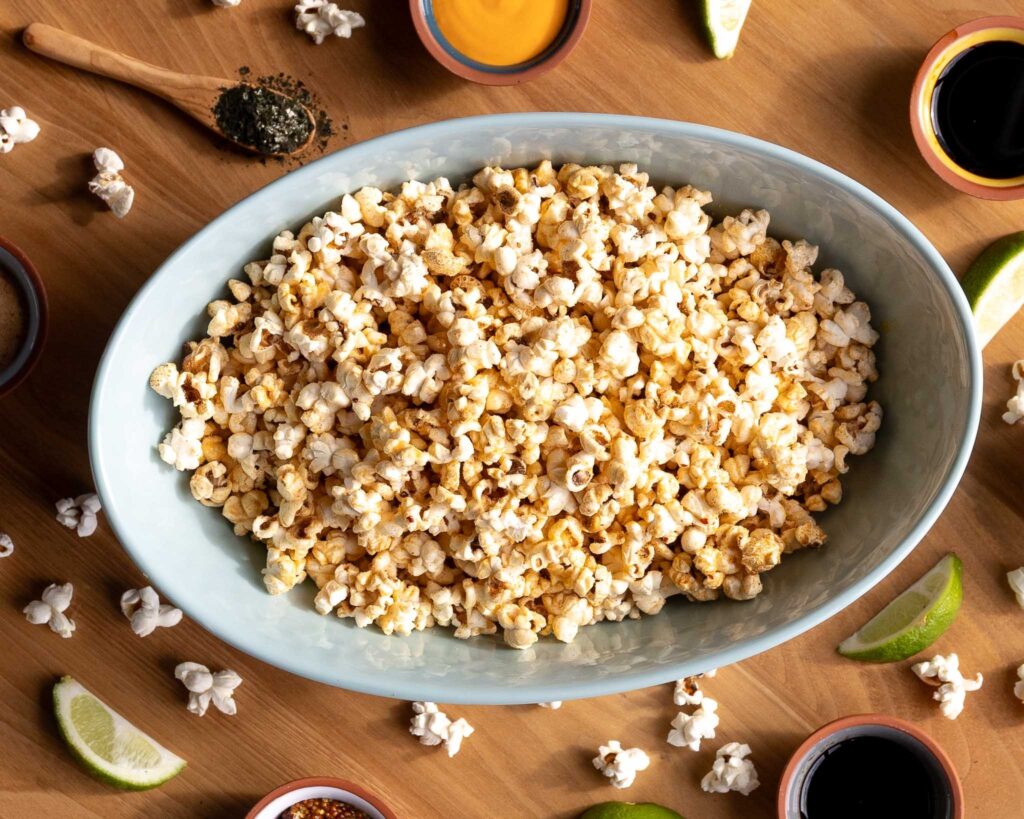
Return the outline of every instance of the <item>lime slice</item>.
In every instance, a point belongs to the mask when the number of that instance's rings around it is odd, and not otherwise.
[[[121,788],[133,790],[146,790],[162,784],[177,775],[186,765],[185,761],[167,750],[100,701],[73,678],[65,676],[55,686],[53,692],[55,715],[62,734],[74,756],[97,778]]]
[[[979,342],[983,348],[1010,318],[1024,305],[1024,231],[1000,238],[987,248],[972,264],[960,282],[973,311]]]
[[[928,572],[896,598],[857,632],[838,645],[837,651],[844,656],[861,661],[882,663],[903,660],[927,648],[945,632],[955,619],[962,601],[962,562],[951,552],[943,558]]]
[[[721,60],[732,56],[736,48],[744,22],[751,4],[751,0],[703,0],[703,14],[705,29],[715,56]]]
[[[673,810],[654,803],[638,803],[616,802],[612,801],[595,805],[580,815],[579,819],[684,819],[681,815]]]

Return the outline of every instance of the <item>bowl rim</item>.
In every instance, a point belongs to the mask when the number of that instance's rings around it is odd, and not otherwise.
[[[788,792],[795,774],[810,752],[819,742],[838,732],[849,728],[863,726],[875,726],[895,729],[912,737],[922,744],[935,758],[944,772],[949,783],[953,811],[951,819],[964,819],[964,799],[962,783],[951,758],[942,746],[919,727],[905,720],[884,713],[865,713],[842,717],[825,724],[810,734],[791,755],[782,773],[777,794],[777,809],[778,819],[790,819],[788,808]]]
[[[166,269],[172,266],[192,241],[218,232],[238,206],[279,186],[321,173],[321,163],[331,163],[338,154],[370,157],[388,151],[393,143],[405,140],[412,133],[441,141],[477,127],[499,128],[502,132],[524,127],[612,127],[712,140],[722,145],[759,152],[822,178],[872,207],[925,258],[948,295],[963,332],[969,372],[969,396],[967,416],[957,450],[930,503],[905,539],[864,577],[839,594],[770,633],[749,637],[701,659],[708,668],[733,664],[781,644],[827,620],[866,593],[902,562],[930,529],[952,496],[968,462],[978,428],[982,399],[982,362],[970,309],[957,279],[936,249],[910,221],[872,191],[833,168],[782,146],[738,133],[698,124],[653,118],[593,113],[538,112],[521,114],[499,114],[445,120],[393,132],[348,147],[309,164],[247,196],[208,223],[173,252],[138,291],[116,325],[98,366],[91,397],[88,435],[92,472],[111,528],[135,564],[148,578],[154,574],[144,552],[132,544],[111,491],[112,483],[100,455],[102,432],[97,410],[106,381],[111,377],[112,361],[134,313]],[[271,650],[257,638],[244,638],[219,623],[208,623],[193,617],[203,628],[249,656],[304,677],[361,693],[410,700],[425,700],[458,704],[520,704],[595,697],[666,683],[691,673],[690,663],[668,663],[652,669],[625,672],[605,679],[582,678],[568,686],[563,683],[540,683],[509,688],[491,682],[458,689],[425,676],[413,682],[396,682],[379,673],[352,674],[341,680],[336,674],[298,666],[289,656]],[[189,607],[183,600],[174,601],[192,618]]]
[[[470,62],[457,59],[440,43],[428,23],[425,6],[428,0],[409,0],[409,7],[414,26],[420,41],[435,60],[452,74],[479,84],[495,86],[517,85],[539,77],[559,65],[571,52],[582,38],[590,19],[593,0],[570,0],[569,14],[574,15],[569,33],[562,42],[542,59],[519,70],[491,72],[478,69]]]
[[[396,814],[375,794],[360,786],[343,779],[332,777],[307,777],[284,783],[267,794],[254,805],[246,815],[245,819],[259,819],[260,815],[272,802],[280,797],[297,790],[314,787],[320,787],[331,788],[351,794],[370,804],[386,819],[397,819]]]
[[[11,393],[24,382],[39,361],[47,340],[49,325],[49,309],[47,293],[41,276],[26,254],[19,247],[9,240],[0,235],[0,248],[8,252],[20,265],[32,289],[35,299],[38,316],[36,330],[33,336],[26,336],[16,358],[27,348],[29,351],[21,366],[14,372],[8,380],[0,384],[0,398]]]
[[[1024,181],[1018,181],[1014,184],[1006,184],[1006,180],[988,180],[959,167],[938,143],[930,121],[931,103],[924,98],[936,66],[952,47],[973,36],[1003,29],[1012,29],[1024,32],[1024,16],[999,15],[976,18],[956,26],[937,40],[928,52],[916,74],[909,101],[909,117],[912,134],[919,153],[935,174],[953,188],[977,198],[1006,201],[1024,198]],[[980,42],[988,42],[996,39],[982,37]],[[924,112],[927,105],[928,121],[924,121]]]

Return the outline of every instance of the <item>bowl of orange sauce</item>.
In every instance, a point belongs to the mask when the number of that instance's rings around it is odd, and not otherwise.
[[[592,0],[410,0],[410,9],[417,32],[424,45],[436,60],[454,74],[475,82],[491,85],[511,85],[525,82],[551,70],[567,56],[583,35],[591,12]]]

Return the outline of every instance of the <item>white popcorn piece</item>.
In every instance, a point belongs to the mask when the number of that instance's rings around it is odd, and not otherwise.
[[[65,498],[56,502],[56,520],[66,527],[75,530],[79,537],[87,537],[95,533],[98,523],[97,515],[101,508],[99,497],[94,493],[87,493],[74,498]]]
[[[922,681],[937,687],[932,698],[939,702],[942,715],[951,720],[955,720],[963,710],[967,693],[980,689],[983,682],[983,675],[979,672],[973,680],[964,677],[959,668],[959,657],[954,653],[947,655],[937,655],[928,660],[914,664],[911,669]]]
[[[6,532],[0,532],[0,558],[6,558],[13,554],[15,549],[15,545],[11,537]]]
[[[63,638],[70,638],[76,627],[75,622],[68,617],[65,613],[71,603],[74,589],[71,583],[49,585],[41,595],[41,600],[31,602],[23,611],[29,623],[38,625],[46,623],[51,630]]]
[[[131,209],[135,196],[134,188],[127,184],[120,173],[124,170],[124,163],[117,153],[107,147],[96,148],[93,154],[93,161],[98,173],[88,184],[89,190],[105,202],[118,219],[124,218]]]
[[[359,13],[342,9],[335,3],[328,0],[303,0],[295,5],[296,27],[307,34],[319,46],[331,35],[349,39],[354,29],[365,26],[365,20]]]
[[[169,628],[178,624],[182,618],[182,611],[168,604],[161,604],[157,593],[150,585],[139,589],[130,589],[124,592],[120,600],[120,607],[125,617],[129,619],[133,632],[140,637],[148,636],[158,627]]]
[[[236,7],[240,5],[241,0],[212,0],[213,4],[218,7],[223,8],[231,8]]]
[[[592,760],[594,767],[609,779],[611,785],[619,789],[624,789],[629,787],[634,783],[637,773],[646,770],[650,764],[649,756],[641,749],[637,747],[627,749],[623,749],[619,741],[613,739],[606,745],[600,746],[598,755]]]
[[[1015,595],[1018,605],[1024,609],[1024,566],[1008,572],[1006,576],[1011,589]]]
[[[7,153],[13,150],[14,146],[32,141],[39,135],[40,125],[28,117],[25,111],[20,107],[14,106],[7,109],[0,110],[0,153]]]
[[[559,710],[562,706],[562,701],[551,701],[549,702],[538,703],[539,707],[551,710]]]
[[[182,419],[180,424],[171,430],[157,447],[158,453],[161,459],[180,471],[198,469],[202,458],[202,437],[205,427],[205,422],[197,418]]]
[[[672,729],[665,740],[670,744],[677,747],[687,747],[694,751],[699,751],[702,739],[715,739],[715,730],[719,723],[719,718],[716,712],[718,706],[717,702],[709,697],[704,697],[701,705],[690,715],[680,711],[671,723]]]
[[[191,662],[184,662],[175,667],[174,674],[175,678],[182,682],[189,692],[188,711],[200,717],[205,714],[211,702],[218,710],[227,715],[236,715],[237,708],[234,698],[234,690],[243,682],[238,674],[230,670],[225,670],[213,673],[205,666]]]
[[[711,771],[704,776],[701,782],[702,789],[709,793],[727,793],[733,790],[747,796],[760,785],[758,775],[752,760],[748,758],[751,753],[750,745],[732,742],[718,749]]]
[[[712,678],[716,675],[718,669],[712,669],[704,673],[691,676],[678,680],[675,684],[673,700],[677,706],[698,706],[704,701],[704,694],[700,684],[701,679],[705,677]]]
[[[474,732],[474,728],[463,718],[453,721],[432,702],[412,702],[413,714],[410,725],[410,733],[418,738],[421,744],[429,746],[444,745],[449,757],[453,757],[460,751],[463,740]]]
[[[1024,702],[1024,664],[1018,667],[1016,672],[1019,680],[1014,684],[1013,692],[1015,697]]]
[[[1007,409],[1002,417],[1005,422],[1009,424],[1015,424],[1024,418],[1024,358],[1014,363],[1011,370],[1013,379],[1016,381],[1016,394],[1007,401]]]

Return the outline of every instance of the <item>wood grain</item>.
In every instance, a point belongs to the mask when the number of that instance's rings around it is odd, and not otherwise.
[[[243,64],[260,74],[284,71],[305,80],[323,97],[340,130],[332,149],[392,130],[450,116],[521,110],[595,110],[685,119],[741,131],[807,153],[865,183],[911,217],[959,272],[988,241],[1022,226],[1024,205],[969,200],[935,178],[915,151],[906,119],[908,93],[917,65],[938,35],[975,14],[948,0],[846,3],[787,0],[755,3],[735,59],[717,64],[702,43],[693,2],[609,1],[596,4],[590,28],[579,47],[556,71],[522,88],[484,88],[459,81],[437,66],[420,46],[400,0],[351,0],[369,22],[350,39],[317,46],[291,27],[288,1],[246,0],[235,10],[216,9],[206,0],[5,0],[0,6],[0,107],[19,104],[43,125],[41,138],[0,158],[0,231],[30,254],[48,284],[52,313],[50,344],[34,376],[0,405],[0,528],[14,536],[18,551],[0,564],[0,817],[239,817],[259,796],[289,778],[314,774],[342,775],[384,795],[402,817],[567,817],[591,803],[619,796],[589,767],[596,745],[613,737],[648,749],[654,761],[627,796],[670,804],[692,818],[770,816],[779,773],[790,752],[812,728],[841,715],[878,709],[918,722],[949,750],[965,783],[970,818],[1013,819],[1024,805],[1024,707],[1012,697],[1013,668],[1024,659],[1024,620],[1003,580],[1004,571],[1023,563],[1024,429],[1007,427],[998,417],[1011,389],[1009,364],[1024,353],[1024,316],[1019,316],[987,348],[985,405],[977,447],[962,486],[930,535],[893,575],[839,616],[784,646],[722,672],[708,687],[721,704],[719,741],[749,741],[764,784],[752,797],[705,795],[696,785],[714,755],[670,748],[663,739],[675,710],[668,686],[566,705],[558,712],[529,707],[452,708],[478,728],[455,759],[419,746],[407,733],[407,705],[344,692],[293,677],[237,653],[190,622],[139,641],[116,610],[118,594],[142,579],[106,528],[84,541],[53,521],[53,501],[90,489],[85,422],[94,368],[115,321],[133,294],[171,250],[232,202],[288,171],[224,149],[178,111],[142,92],[42,60],[19,44],[18,31],[36,19],[179,71],[229,77]],[[838,659],[832,647],[951,548],[964,558],[967,582],[965,609],[936,649],[959,651],[965,671],[983,671],[986,683],[957,722],[944,721],[908,666],[866,667]],[[191,762],[187,773],[155,792],[123,795],[93,781],[72,764],[55,732],[48,703],[49,685],[61,673],[70,673]],[[184,659],[235,669],[244,677],[236,718],[189,715],[171,668]],[[138,195],[131,215],[119,223],[85,192],[91,150],[102,144],[121,152]],[[78,633],[69,641],[26,623],[19,610],[55,578],[75,582]],[[983,13],[1015,13],[1018,3],[991,0]]]

